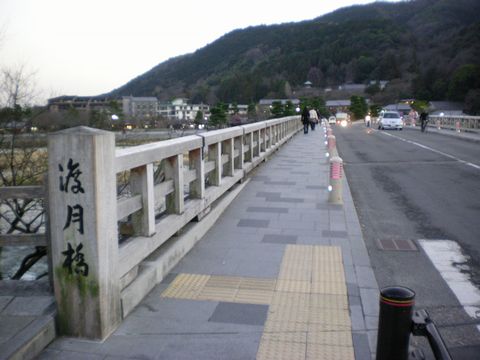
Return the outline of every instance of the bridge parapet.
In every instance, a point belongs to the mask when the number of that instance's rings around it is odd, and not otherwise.
[[[173,246],[177,234],[193,219],[202,217],[219,198],[244,178],[253,169],[302,128],[298,116],[284,118],[127,148],[115,150],[113,133],[86,128],[74,128],[52,135],[49,140],[49,198],[52,256],[55,294],[58,306],[60,332],[65,335],[99,339],[105,338],[133,308],[175,265],[182,258],[174,255],[162,269],[149,279],[148,286],[138,286],[145,260],[162,246]],[[119,195],[117,190],[122,187],[126,189]]]
[[[432,115],[429,117],[432,125],[438,125],[443,128],[446,128],[454,130],[471,131],[477,132],[480,131],[480,116],[472,116],[436,115]]]

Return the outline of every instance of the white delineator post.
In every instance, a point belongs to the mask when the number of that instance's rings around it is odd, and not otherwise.
[[[334,135],[331,135],[327,136],[327,147],[331,158],[339,155],[338,154],[336,147],[336,138]]]
[[[328,202],[334,204],[343,204],[343,193],[342,189],[343,173],[343,161],[339,156],[335,156],[330,159],[330,185],[328,189],[329,191],[329,197]]]
[[[58,330],[62,335],[95,339],[104,339],[119,325],[121,318],[119,281],[117,272],[118,256],[118,245],[116,205],[115,141],[113,133],[85,127],[77,127],[58,132],[50,136],[48,143],[49,167],[49,196],[51,248],[54,277],[54,288],[58,311],[57,318]]]

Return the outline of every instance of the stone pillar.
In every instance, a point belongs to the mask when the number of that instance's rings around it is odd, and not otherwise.
[[[68,336],[96,339],[104,339],[118,326],[121,320],[119,279],[117,271],[118,257],[118,244],[116,208],[115,140],[113,133],[85,127],[77,127],[51,134],[48,141],[49,169],[49,200],[51,247],[54,287],[58,310],[57,323],[60,334]]]

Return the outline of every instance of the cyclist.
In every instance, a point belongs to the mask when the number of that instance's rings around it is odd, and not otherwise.
[[[422,111],[422,113],[420,115],[421,127],[421,131],[424,132],[427,126],[429,120],[428,117],[428,113],[426,111]]]

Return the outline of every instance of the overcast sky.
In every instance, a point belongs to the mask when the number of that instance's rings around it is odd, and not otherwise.
[[[299,0],[286,2],[254,0],[233,1],[221,0],[133,0],[0,0],[0,66],[16,67],[23,65],[36,72],[38,87],[42,90],[44,98],[61,95],[95,95],[111,91],[169,58],[192,52],[214,41],[223,35],[235,29],[264,24],[274,24],[312,19],[342,7],[373,2],[372,0]]]

